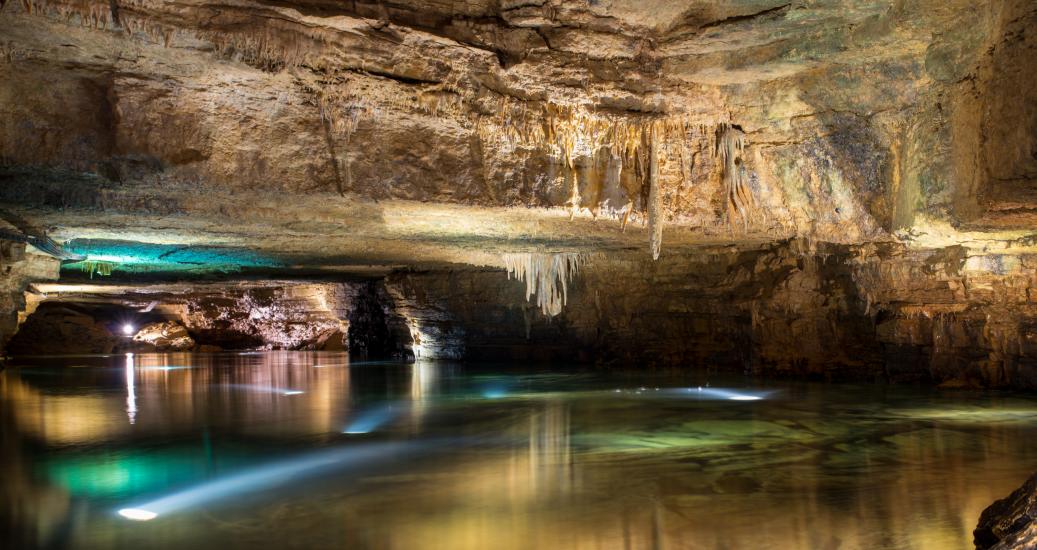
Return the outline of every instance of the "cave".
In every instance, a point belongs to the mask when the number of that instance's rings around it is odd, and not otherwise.
[[[1031,549],[1037,547],[1037,92],[1037,3],[1032,0],[281,0],[0,0],[0,468],[0,546],[7,548],[530,548]]]

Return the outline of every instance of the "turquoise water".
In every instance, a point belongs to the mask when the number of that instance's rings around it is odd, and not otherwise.
[[[692,373],[659,374],[511,368],[433,363],[352,363],[337,353],[275,353],[64,357],[19,360],[0,374],[4,526],[16,548],[442,548],[967,549],[981,509],[1020,485],[1037,467],[1037,398],[1026,395],[881,386],[784,383]]]

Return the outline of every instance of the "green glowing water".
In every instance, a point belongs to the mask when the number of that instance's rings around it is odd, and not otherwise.
[[[214,355],[181,354],[37,359],[0,372],[0,420],[4,474],[2,519],[16,547],[125,548],[537,548],[614,548],[967,549],[981,509],[1018,486],[1037,466],[1037,398],[990,392],[945,392],[907,387],[789,384],[688,374],[672,376],[502,369],[442,364],[353,363],[339,354],[263,353]],[[135,522],[116,513],[122,508],[150,508],[158,517]]]
[[[245,270],[282,266],[281,262],[268,256],[242,248],[190,245],[175,245],[101,239],[74,239],[64,244],[65,251],[83,256],[87,260],[64,263],[62,269],[65,274],[74,275],[80,271],[92,276],[98,271],[98,266],[108,266],[110,271],[98,274],[102,276],[136,274],[157,274],[200,275],[235,272]]]

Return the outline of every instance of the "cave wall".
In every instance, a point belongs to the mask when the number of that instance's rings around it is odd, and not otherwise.
[[[13,356],[25,355],[96,354],[106,354],[133,349],[129,338],[120,336],[118,324],[112,320],[104,319],[92,312],[72,305],[49,303],[44,302],[22,323],[18,330],[8,342],[5,348],[6,353]]]
[[[179,303],[163,304],[162,308],[175,316],[189,331],[197,341],[227,349],[303,349],[334,338],[342,350],[349,324],[346,318],[353,295],[353,289],[347,285],[288,284],[252,287],[243,284],[239,288],[219,289],[214,292],[196,292],[188,295]]]
[[[401,313],[411,325],[424,356],[495,360],[503,359],[692,368],[839,380],[877,380],[994,387],[1037,387],[1037,285],[1034,256],[997,255],[969,256],[961,246],[919,253],[894,244],[856,246],[792,241],[757,249],[719,248],[684,257],[666,256],[657,261],[635,256],[588,259],[568,287],[568,301],[558,316],[547,316],[525,297],[525,285],[500,271],[401,272],[391,275],[385,284]]]
[[[40,302],[39,294],[25,292],[32,282],[58,279],[59,273],[59,262],[52,257],[37,253],[23,243],[0,240],[0,309],[0,357],[8,341],[14,336],[24,319],[33,312]]]
[[[994,28],[983,44],[984,48],[973,70],[960,75],[957,85],[960,91],[956,104],[955,149],[955,168],[960,174],[959,210],[966,218],[982,224],[1009,227],[1032,222],[1028,217],[1037,206],[1037,94],[1028,81],[1037,68],[1037,7],[1024,0],[1011,0],[998,4],[990,13]]]

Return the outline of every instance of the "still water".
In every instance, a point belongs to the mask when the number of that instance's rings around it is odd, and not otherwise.
[[[276,353],[156,355],[22,359],[0,374],[0,463],[3,473],[1,513],[7,548],[401,548],[497,549],[518,548],[888,549],[967,549],[981,509],[1020,485],[1037,467],[1037,399],[1023,395],[895,387],[781,383],[689,373],[669,375],[511,369],[432,363],[350,363],[343,354]]]

